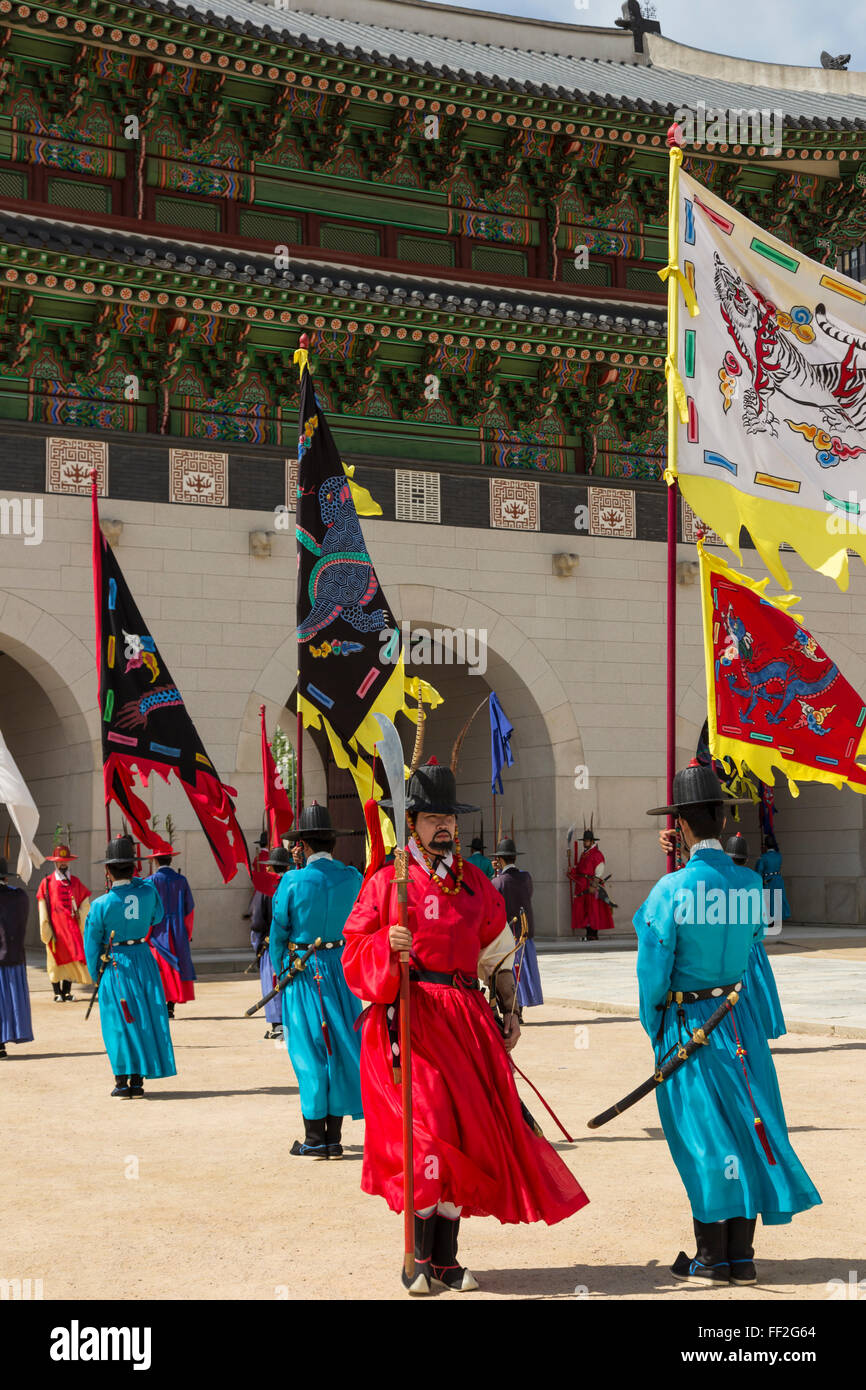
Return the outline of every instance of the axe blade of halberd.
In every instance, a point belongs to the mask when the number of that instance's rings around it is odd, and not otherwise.
[[[381,713],[374,712],[373,717],[377,722],[381,731],[381,738],[375,743],[388,785],[392,802],[397,847],[404,851],[406,847],[406,789],[404,756],[400,737],[393,722]]]

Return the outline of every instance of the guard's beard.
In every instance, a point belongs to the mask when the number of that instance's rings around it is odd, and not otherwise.
[[[428,847],[428,852],[437,857],[444,857],[453,850],[455,842],[452,837],[445,832],[438,832],[434,837],[431,843]]]

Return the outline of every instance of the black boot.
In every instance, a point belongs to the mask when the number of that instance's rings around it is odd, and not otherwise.
[[[143,1077],[138,1074],[131,1074],[129,1077],[129,1089],[130,1097],[135,1098],[144,1096]]]
[[[427,1217],[414,1214],[414,1248],[415,1264],[414,1273],[410,1280],[404,1268],[401,1274],[403,1285],[412,1296],[425,1296],[430,1294],[431,1262],[433,1244],[437,1217],[435,1211]]]
[[[168,1016],[171,1020],[175,1018],[175,1003],[171,1001],[167,1003]]]
[[[756,1218],[739,1217],[727,1220],[727,1252],[730,1265],[730,1283],[738,1285],[752,1285],[757,1282],[756,1271],[754,1263],[754,1248],[753,1244]]]
[[[438,1213],[435,1216],[435,1225],[432,1250],[432,1278],[434,1282],[454,1291],[473,1291],[478,1289],[479,1285],[468,1269],[460,1266],[457,1261],[457,1246],[460,1222],[459,1218],[451,1219]]]
[[[681,1250],[671,1270],[675,1277],[691,1282],[707,1284],[728,1284],[730,1280],[730,1270],[727,1251],[727,1222],[703,1223],[694,1218],[694,1228],[697,1246],[696,1256],[691,1259]]]
[[[0,1059],[3,1059],[7,1057],[7,1051],[5,1043],[0,1043]]]
[[[125,1075],[115,1075],[115,1087],[111,1093],[112,1096],[126,1098],[130,1098],[129,1078]]]
[[[325,1123],[325,1135],[328,1158],[340,1158],[343,1154],[343,1149],[341,1143],[343,1116],[327,1115]]]
[[[309,1120],[304,1116],[305,1136],[304,1142],[295,1141],[290,1151],[291,1155],[314,1159],[328,1159],[328,1152],[325,1131],[326,1119]]]
[[[54,997],[54,1002],[63,1002],[63,996],[60,982],[52,982],[52,986]]]

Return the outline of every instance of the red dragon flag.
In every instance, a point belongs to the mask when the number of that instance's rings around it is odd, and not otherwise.
[[[291,828],[294,818],[289,798],[277,769],[267,737],[265,718],[265,705],[260,705],[262,751],[262,765],[264,800],[269,830],[269,842],[271,846],[279,846],[283,834]]]
[[[669,347],[668,372],[673,381],[675,423],[666,478],[677,479],[686,503],[739,556],[740,527],[746,527],[767,569],[784,588],[791,588],[778,548],[788,542],[808,565],[847,587],[849,547],[866,559],[866,497],[862,483],[866,457],[866,287],[773,236],[682,172],[669,210],[677,239],[677,283],[690,314],[679,314]]]
[[[171,848],[152,828],[149,807],[133,792],[137,776],[146,788],[151,773],[157,773],[167,782],[173,772],[178,778],[200,822],[225,882],[233,878],[239,866],[250,870],[247,846],[235,816],[234,790],[222,783],[204,748],[178,688],[135,603],[116,558],[100,529],[95,480],[92,495],[92,529],[97,663],[101,719],[105,804],[116,803],[140,841],[156,853]]]
[[[770,578],[756,581],[728,566],[719,556],[708,554],[699,541],[708,707],[709,746],[714,759],[731,758],[742,776],[745,766],[764,783],[772,785],[776,767],[786,775],[792,795],[798,795],[797,780],[826,782],[838,787],[846,783],[855,791],[866,792],[866,768],[855,760],[866,753],[866,703],[840,672],[838,666],[803,626],[800,616],[788,610],[800,600],[790,594],[772,599],[764,593]]]

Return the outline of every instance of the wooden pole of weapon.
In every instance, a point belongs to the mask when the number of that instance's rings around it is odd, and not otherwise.
[[[297,696],[296,754],[295,769],[295,828],[299,823],[302,802],[303,748],[303,718],[300,701],[300,689],[298,685]],[[310,343],[308,335],[304,332],[299,339],[299,347],[308,351]],[[296,624],[297,622],[297,607],[296,609]]]
[[[399,1013],[400,1035],[401,1091],[403,1126],[404,1188],[404,1269],[408,1278],[413,1279],[415,1270],[414,1247],[414,1161],[411,1075],[412,1071],[410,993],[410,953],[403,950],[400,954],[400,1009]],[[406,850],[396,850],[395,855],[395,880],[397,887],[398,925],[408,931],[408,858]]]

